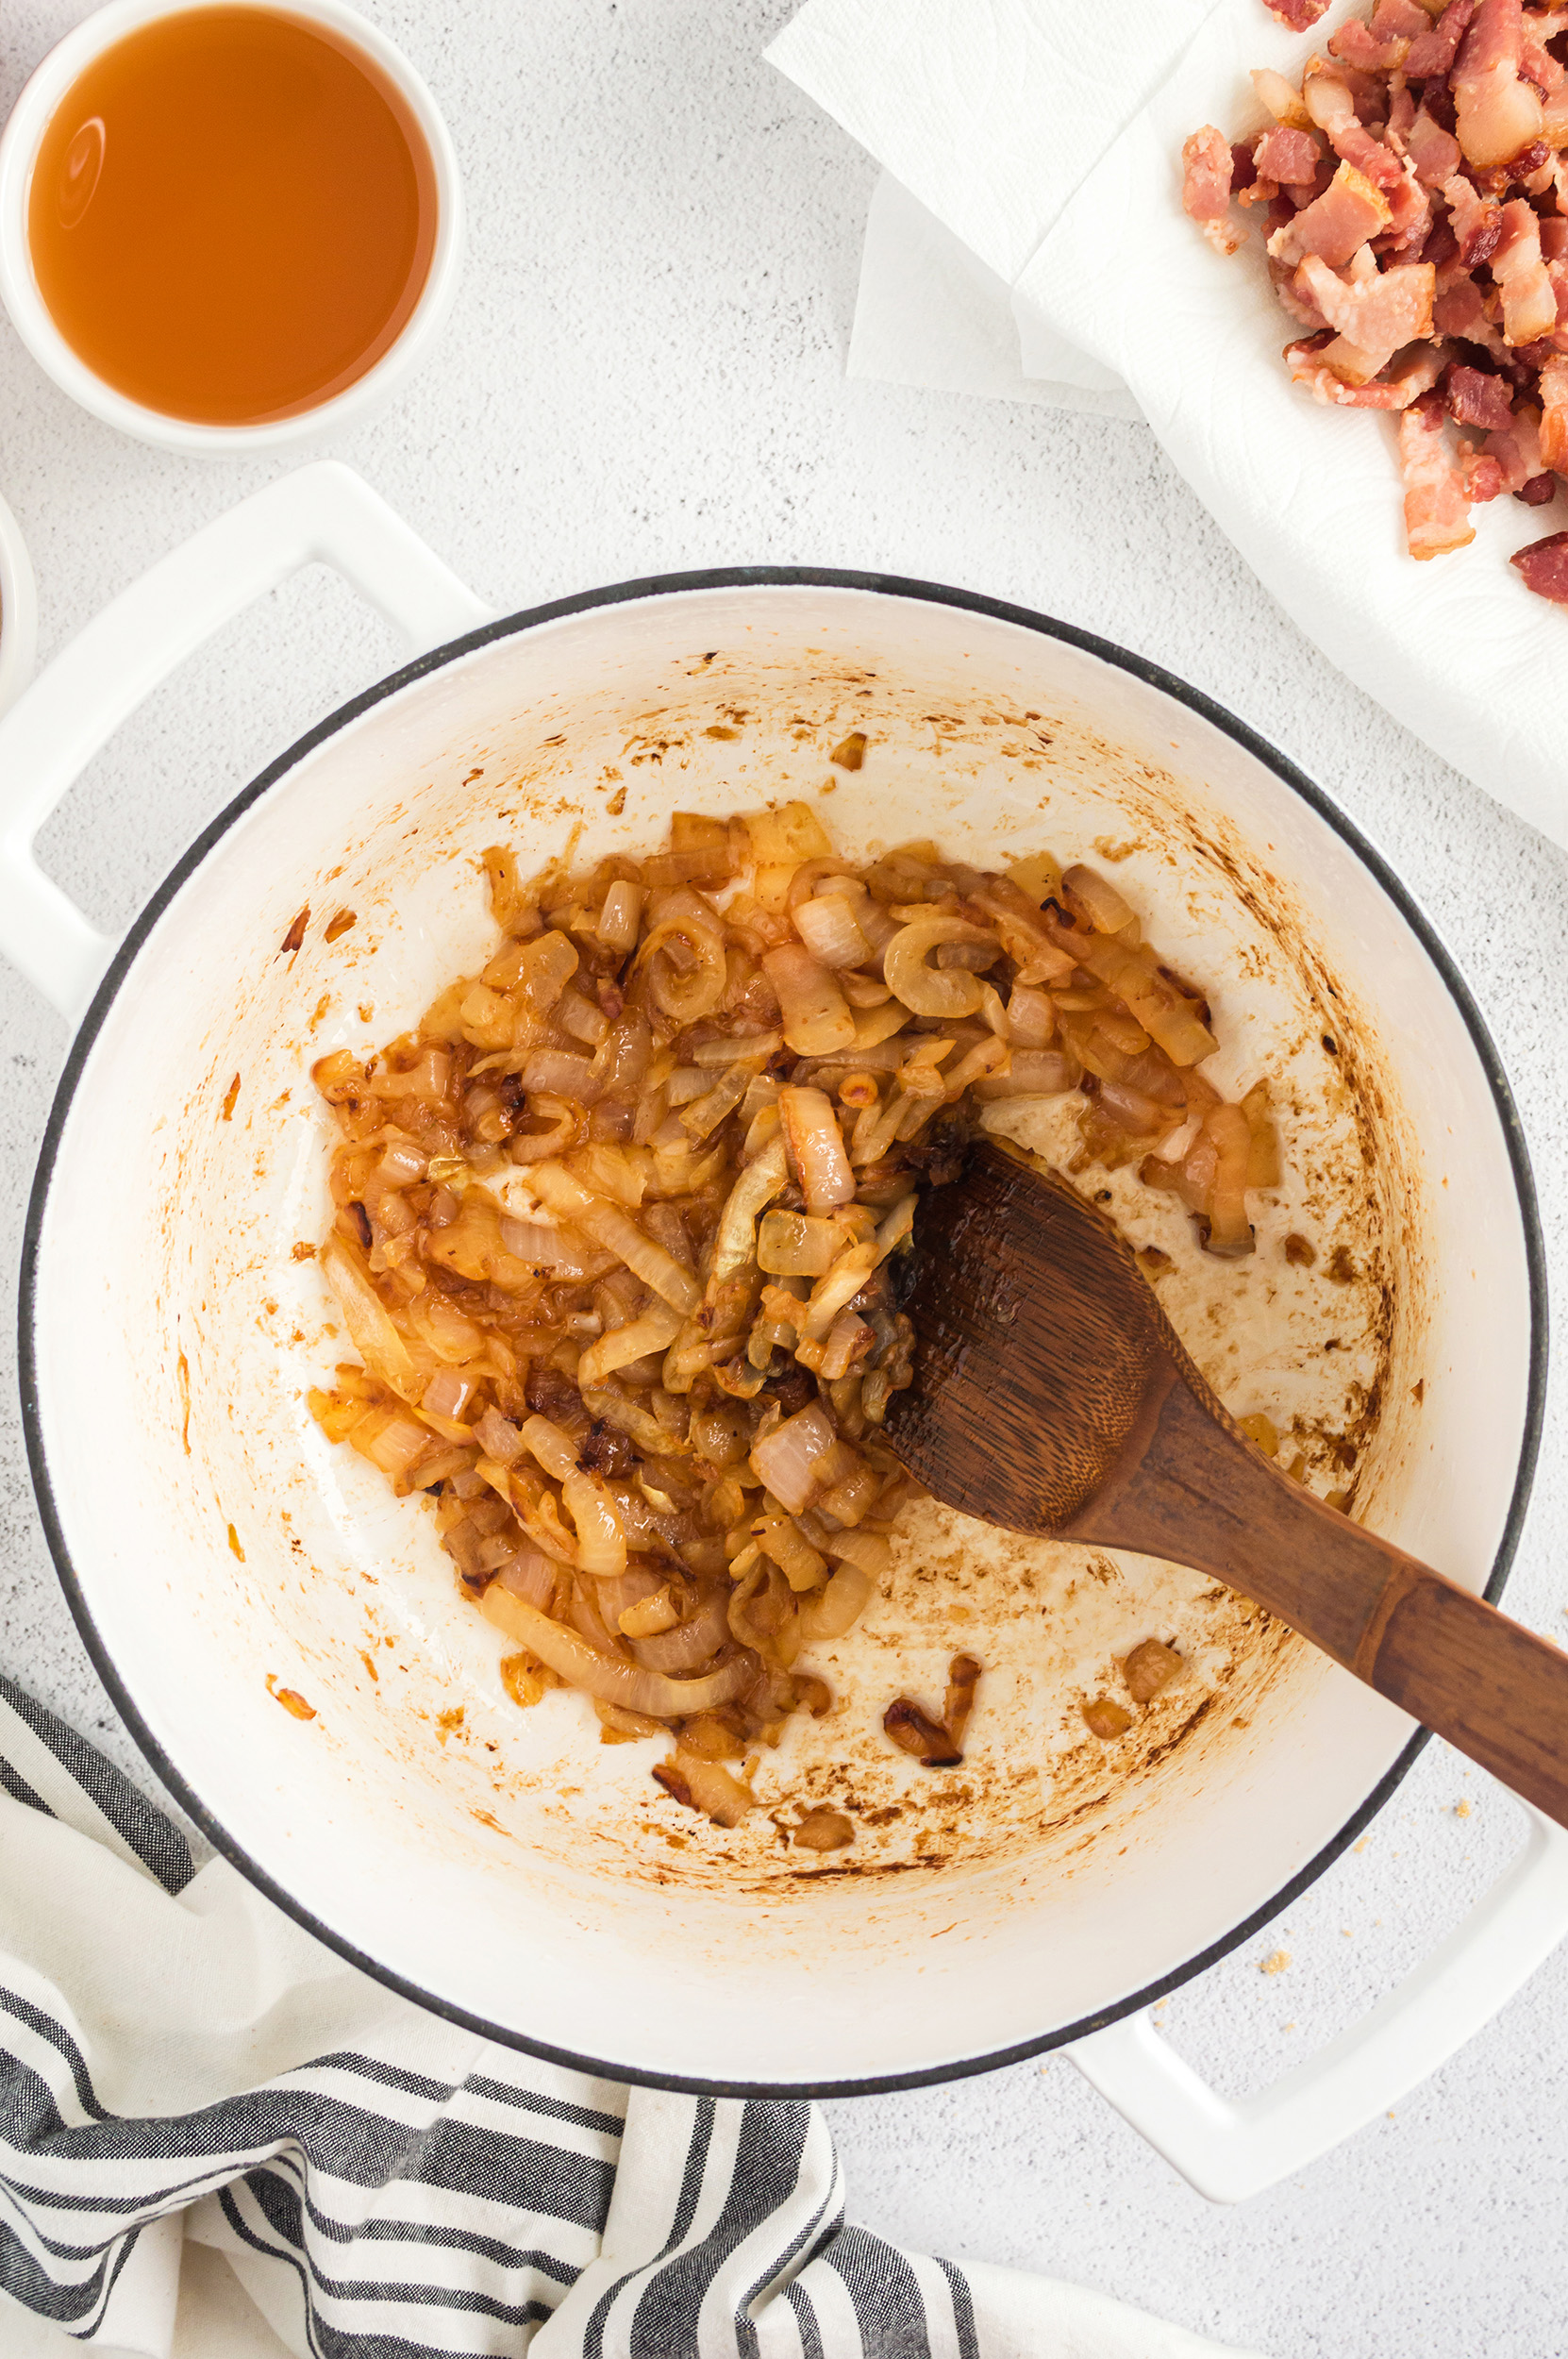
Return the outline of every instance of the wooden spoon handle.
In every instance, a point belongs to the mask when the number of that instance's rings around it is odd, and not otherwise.
[[[1212,1401],[1198,1398],[1174,1365],[1151,1389],[1140,1425],[1113,1478],[1061,1531],[1070,1536],[1157,1555],[1209,1573],[1254,1598],[1563,1826],[1568,1826],[1568,1654],[1304,1491],[1232,1428]]]
[[[1388,1609],[1370,1636],[1365,1659],[1350,1666],[1382,1694],[1436,1732],[1559,1823],[1568,1827],[1568,1654],[1479,1598],[1422,1565],[1406,1583],[1391,1578]]]

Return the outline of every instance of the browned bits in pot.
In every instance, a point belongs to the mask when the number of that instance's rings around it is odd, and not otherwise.
[[[976,1658],[966,1653],[954,1657],[950,1665],[944,1709],[945,1725],[954,1745],[961,1748],[981,1671],[981,1665]]]
[[[1147,1277],[1153,1280],[1165,1275],[1173,1265],[1172,1257],[1161,1248],[1155,1246],[1145,1246],[1138,1250],[1136,1257],[1140,1266]]]
[[[292,955],[297,952],[303,945],[310,912],[309,903],[295,915],[280,945],[279,956]]]
[[[275,1675],[268,1675],[266,1682],[270,1694],[293,1716],[303,1721],[309,1721],[317,1716],[315,1709],[295,1690],[278,1683]]]
[[[538,1703],[547,1691],[559,1683],[555,1674],[525,1649],[502,1657],[498,1666],[501,1681],[510,1698],[522,1708],[528,1708]]]
[[[1289,1264],[1304,1267],[1311,1267],[1317,1260],[1316,1248],[1305,1235],[1293,1231],[1287,1234],[1283,1243],[1284,1256]]]
[[[862,766],[868,740],[864,732],[856,731],[849,734],[832,750],[829,759],[834,765],[850,772],[858,772]]]
[[[963,1760],[962,1744],[981,1671],[980,1664],[970,1654],[959,1654],[950,1663],[942,1721],[936,1721],[909,1698],[899,1698],[886,1709],[883,1723],[885,1732],[896,1746],[932,1767],[957,1766]]]
[[[324,929],[324,941],[328,944],[334,943],[357,924],[357,912],[345,907],[338,911]]]
[[[1133,1724],[1133,1716],[1120,1702],[1108,1698],[1084,1700],[1080,1708],[1084,1720],[1093,1734],[1105,1741],[1110,1741],[1126,1733]]]
[[[900,1698],[887,1707],[883,1721],[885,1732],[894,1744],[930,1767],[956,1765],[962,1759],[943,1723],[934,1720],[911,1698]]]
[[[226,1122],[230,1120],[240,1092],[242,1076],[237,1072],[232,1078],[222,1104],[221,1119]]]
[[[1135,1703],[1144,1705],[1174,1679],[1183,1667],[1183,1660],[1177,1652],[1159,1640],[1148,1639],[1132,1649],[1122,1665],[1124,1679]]]
[[[756,1804],[751,1788],[733,1776],[720,1762],[677,1749],[669,1759],[654,1765],[653,1776],[677,1802],[704,1814],[721,1827],[734,1828]]]
[[[1240,1430],[1272,1459],[1277,1456],[1279,1445],[1279,1434],[1272,1420],[1265,1414],[1258,1413],[1238,1418],[1236,1422]]]
[[[809,1811],[792,1831],[792,1841],[795,1847],[820,1853],[826,1853],[848,1847],[855,1839],[854,1824],[847,1815],[824,1806],[819,1806]]]
[[[338,1132],[329,1176],[334,1220],[318,1251],[353,1361],[308,1399],[323,1430],[375,1465],[396,1496],[425,1495],[458,1589],[499,1632],[507,1691],[530,1706],[559,1682],[591,1698],[603,1742],[675,1741],[658,1782],[684,1806],[733,1827],[753,1808],[748,1757],[834,1700],[812,1660],[886,1597],[894,1531],[914,1493],[880,1433],[890,1399],[914,1378],[914,1335],[892,1284],[921,1188],[956,1177],[985,1107],[1012,1098],[1069,1097],[1088,1161],[1152,1168],[1221,1251],[1251,1249],[1246,1191],[1273,1168],[1266,1091],[1227,1106],[1198,1069],[1215,1045],[1203,995],[1160,962],[1130,901],[1094,871],[1041,855],[1007,875],[976,869],[926,841],[896,847],[864,869],[835,852],[813,808],[795,801],[742,817],[674,812],[665,847],[525,878],[505,845],[481,856],[495,932],[473,973],[453,977],[414,1027],[367,1057],[339,1048],[312,1069]],[[892,1741],[935,1767],[960,1760],[980,1665],[954,1656],[939,1718],[907,1698],[888,1709]]]

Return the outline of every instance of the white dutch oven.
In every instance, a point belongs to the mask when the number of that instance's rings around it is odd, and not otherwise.
[[[999,1663],[975,1758],[977,1834],[940,1870],[798,1876],[792,1851],[728,1874],[651,1817],[644,1747],[596,1748],[567,1695],[521,1715],[495,1684],[496,1635],[457,1603],[425,1518],[318,1436],[300,1394],[341,1352],[313,1264],[292,1250],[325,1226],[325,1129],[307,1067],[328,1046],[390,1037],[487,939],[474,853],[500,835],[538,857],[651,839],[671,805],[723,810],[822,787],[825,722],[862,715],[877,754],[827,813],[845,846],[960,830],[967,856],[1126,837],[1129,878],[1181,959],[1260,979],[1236,1018],[1275,1063],[1310,1049],[1334,1006],[1385,1196],[1390,1396],[1365,1461],[1357,1511],[1463,1583],[1497,1594],[1523,1514],[1541,1407],[1545,1298],[1528,1172],[1502,1073],[1464,984],[1387,867],[1299,773],[1191,690],[1068,627],[964,594],[868,577],[743,572],[630,585],[495,621],[354,476],[324,463],[274,485],[168,558],[88,627],[0,724],[0,946],[79,1028],[52,1113],[28,1224],[21,1312],[25,1417],[40,1502],[67,1598],[116,1702],[168,1784],[234,1863],[320,1937],[412,1998],[522,2047],[629,2079],[727,2092],[860,2091],[936,2081],[1059,2044],[1200,2188],[1233,2198],[1293,2169],[1404,2093],[1495,2009],[1568,1927],[1568,1839],[1538,1820],[1519,1861],[1437,1959],[1287,2083],[1237,2108],[1209,2093],[1148,2029],[1146,2004],[1246,1937],[1327,1865],[1386,1798],[1419,1743],[1404,1717],[1292,1639],[1255,1665],[1245,1715],[1211,1714],[1151,1773],[1087,1798],[1071,1829],[1001,1812],[985,1842],[985,1792],[1027,1785],[1030,1695]],[[246,601],[311,559],[332,561],[427,653],[320,726],[212,822],[119,946],[99,938],[30,857],[41,821],[137,700]],[[268,1679],[307,1696],[314,1720],[280,1711]],[[922,1677],[947,1640],[910,1631]],[[357,923],[329,946],[324,922],[347,907]],[[283,946],[309,904],[303,948]]]

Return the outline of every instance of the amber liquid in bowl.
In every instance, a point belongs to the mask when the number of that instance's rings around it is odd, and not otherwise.
[[[354,384],[390,349],[413,314],[428,273],[438,220],[435,173],[427,144],[400,92],[363,52],[319,25],[257,6],[188,9],[145,25],[105,51],[73,84],[47,125],[33,171],[28,209],[29,247],[39,291],[59,331],[87,367],[128,399],[180,420],[223,427],[256,425],[305,412]]]

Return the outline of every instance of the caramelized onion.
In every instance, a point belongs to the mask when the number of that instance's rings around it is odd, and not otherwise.
[[[861,1614],[874,1591],[874,1582],[863,1570],[846,1562],[839,1565],[821,1593],[803,1601],[800,1614],[802,1633],[809,1640],[826,1640],[844,1635]]]
[[[845,1246],[843,1229],[829,1219],[790,1212],[771,1212],[764,1218],[758,1233],[757,1253],[759,1267],[770,1275],[818,1277],[826,1272]]]
[[[725,993],[727,969],[724,944],[716,923],[680,913],[657,926],[639,954],[639,963],[646,963],[653,997],[659,1010],[683,1025],[693,1023],[711,1012]],[[690,971],[677,974],[669,953],[678,945],[692,960]]]
[[[854,1201],[856,1187],[841,1128],[830,1101],[820,1088],[787,1087],[779,1092],[779,1112],[790,1156],[810,1213],[821,1215]]]
[[[481,1601],[481,1612],[509,1637],[529,1649],[571,1685],[602,1701],[662,1720],[676,1719],[710,1710],[738,1697],[756,1675],[755,1659],[741,1653],[704,1677],[678,1681],[607,1654],[525,1600],[492,1583]]]
[[[709,1661],[728,1637],[727,1598],[722,1591],[709,1594],[690,1620],[660,1633],[632,1640],[632,1652],[639,1665],[648,1670],[666,1675],[690,1671]]]
[[[856,968],[871,958],[871,946],[858,923],[854,907],[846,896],[832,893],[802,901],[792,912],[796,929],[813,958],[826,969]]]
[[[543,1163],[537,1167],[533,1181],[549,1209],[576,1223],[608,1250],[616,1254],[641,1280],[670,1305],[687,1315],[696,1308],[701,1293],[693,1278],[617,1208],[592,1196],[559,1164]]]
[[[756,1221],[765,1206],[787,1184],[788,1165],[783,1137],[763,1149],[744,1170],[727,1197],[715,1236],[711,1265],[712,1280],[719,1284],[738,1274],[754,1258]]]
[[[554,1562],[536,1547],[525,1544],[501,1565],[496,1575],[496,1583],[511,1595],[521,1598],[542,1612],[548,1612],[553,1602],[559,1570]]]
[[[627,1560],[626,1537],[614,1507],[601,1482],[588,1472],[572,1472],[561,1483],[561,1497],[576,1531],[576,1560],[579,1570],[598,1578],[614,1578],[626,1571]]]
[[[599,1094],[599,1084],[590,1059],[564,1050],[550,1048],[533,1048],[524,1056],[518,1076],[526,1091],[583,1104],[593,1104]]]
[[[514,1130],[508,1144],[508,1153],[514,1163],[526,1164],[558,1156],[574,1145],[581,1127],[580,1115],[574,1104],[542,1092],[530,1099],[529,1114],[551,1127],[541,1130]]]
[[[855,1020],[833,975],[802,945],[791,944],[766,953],[761,965],[779,1001],[786,1043],[799,1055],[823,1056],[849,1046],[855,1039]]]
[[[1111,884],[1095,871],[1080,864],[1068,867],[1062,874],[1063,888],[1083,905],[1094,929],[1103,933],[1118,933],[1136,922],[1134,912]]]
[[[940,969],[926,964],[930,954],[944,944],[988,944],[995,947],[995,937],[957,915],[922,916],[902,928],[884,953],[883,974],[897,998],[916,1014],[946,1020],[974,1014],[982,1003],[982,988],[976,977],[959,968]]]
[[[570,1230],[557,1225],[503,1217],[500,1223],[500,1238],[507,1250],[522,1262],[566,1279],[584,1279],[594,1266],[603,1267],[601,1256],[586,1239]]]
[[[808,1507],[817,1486],[817,1469],[827,1462],[839,1445],[831,1420],[820,1402],[814,1402],[784,1421],[753,1447],[749,1463],[757,1476],[792,1515]]]
[[[680,1750],[659,1772],[677,1799],[730,1826],[754,1806],[749,1787],[715,1765],[777,1743],[791,1715],[831,1704],[823,1681],[792,1667],[805,1642],[842,1637],[883,1583],[909,1481],[891,1474],[875,1429],[914,1371],[914,1337],[883,1265],[910,1244],[917,1188],[950,1166],[978,1103],[1077,1091],[1078,1168],[1136,1163],[1146,1186],[1176,1195],[1214,1253],[1248,1250],[1247,1190],[1280,1185],[1282,1165],[1264,1080],[1235,1107],[1196,1069],[1215,1044],[1203,1001],[1144,945],[1131,905],[1094,873],[1039,855],[999,877],[910,844],[856,875],[803,802],[736,822],[676,811],[667,854],[523,881],[509,851],[485,853],[500,942],[477,974],[454,979],[413,1029],[364,1063],[342,1049],[312,1068],[340,1130],[322,1266],[361,1364],[307,1400],[324,1431],[382,1469],[399,1497],[418,1489],[468,1593],[518,1645],[502,1679],[520,1704],[562,1680],[592,1696],[607,1742],[675,1731]],[[974,1678],[926,1733],[954,1752]],[[887,1724],[918,1733],[906,1698]]]
[[[607,1333],[584,1351],[577,1366],[578,1387],[599,1387],[609,1375],[655,1352],[664,1352],[675,1340],[682,1324],[682,1314],[660,1301],[631,1321]]]
[[[321,1267],[338,1300],[349,1335],[367,1369],[405,1399],[414,1397],[422,1387],[419,1372],[404,1340],[381,1302],[360,1260],[335,1232],[321,1250]]]

